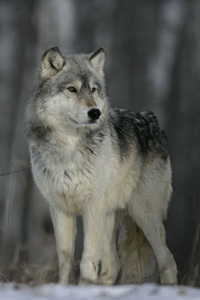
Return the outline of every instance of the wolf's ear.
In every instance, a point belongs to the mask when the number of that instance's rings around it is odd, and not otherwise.
[[[90,59],[89,59],[92,66],[100,75],[104,75],[103,70],[105,59],[106,53],[104,49],[102,48],[100,48],[91,55]]]
[[[41,75],[41,77],[48,78],[55,76],[63,67],[64,65],[64,59],[58,47],[53,47],[49,49],[43,54],[42,60]]]

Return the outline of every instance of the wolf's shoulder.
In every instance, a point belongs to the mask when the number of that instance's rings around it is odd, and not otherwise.
[[[168,155],[168,146],[167,137],[164,131],[160,129],[157,117],[150,111],[139,112],[135,112],[130,110],[116,109],[112,109],[110,113],[110,120],[118,138],[120,149],[122,153],[126,153],[133,143],[134,142],[136,143],[141,154],[146,154],[152,152],[159,154],[163,159],[167,159]]]

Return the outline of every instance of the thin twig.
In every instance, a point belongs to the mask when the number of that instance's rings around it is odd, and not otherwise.
[[[0,173],[0,176],[5,176],[16,173],[29,170],[31,169],[28,167],[26,168],[20,169],[13,171],[2,173]]]
[[[0,277],[2,281],[2,278],[5,282],[9,282],[9,281],[5,275],[4,277],[4,274],[0,272]]]

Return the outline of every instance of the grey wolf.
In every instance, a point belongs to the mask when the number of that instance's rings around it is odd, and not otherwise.
[[[76,215],[81,214],[83,218],[84,232],[84,248],[80,266],[80,284],[93,283],[112,284],[115,280],[120,266],[122,271],[122,277],[121,282],[140,282],[149,269],[154,269],[151,265],[155,257],[159,268],[161,284],[176,284],[176,265],[172,255],[166,246],[163,219],[165,217],[172,189],[171,184],[171,169],[167,146],[167,140],[164,132],[160,130],[156,117],[150,112],[137,113],[125,110],[111,108],[108,102],[103,68],[105,59],[105,52],[102,48],[91,54],[79,54],[63,56],[56,46],[44,52],[39,78],[34,94],[28,104],[26,112],[26,132],[28,139],[33,176],[37,185],[49,204],[51,214],[54,227],[59,261],[60,283],[68,284],[74,256],[74,243],[76,232]],[[115,246],[116,223],[122,219],[119,237],[119,257]],[[134,255],[138,250],[140,246],[142,255],[138,262]],[[98,266],[100,259],[102,264],[100,275]],[[135,247],[133,242],[139,239],[141,243],[136,242]],[[117,217],[119,211],[123,212],[121,216]]]

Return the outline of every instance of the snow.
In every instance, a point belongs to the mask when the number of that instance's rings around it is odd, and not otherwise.
[[[40,286],[36,286],[26,285],[11,283],[0,283],[0,300],[43,300],[47,299],[62,300],[66,299],[75,300],[100,300],[113,299],[121,300],[119,299],[128,300],[144,300],[149,299],[170,300],[168,299],[175,300],[183,299],[186,300],[193,299],[200,300],[200,289],[193,288],[182,286],[175,287],[165,286],[159,286],[154,284],[132,285],[127,285],[107,287],[103,286],[62,286],[58,284],[48,284]]]

